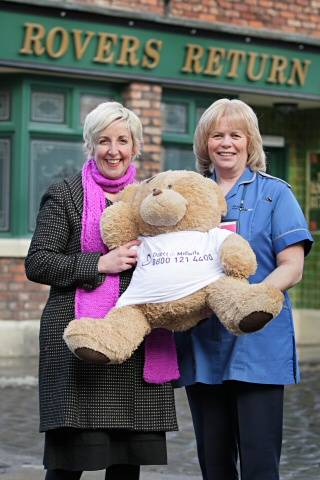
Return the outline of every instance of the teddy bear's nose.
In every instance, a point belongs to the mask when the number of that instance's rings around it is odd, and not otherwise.
[[[153,196],[156,196],[162,193],[162,190],[158,189],[159,188],[154,188],[153,191]]]

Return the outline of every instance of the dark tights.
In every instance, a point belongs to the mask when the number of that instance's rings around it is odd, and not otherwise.
[[[124,479],[129,480],[139,480],[140,474],[140,466],[130,465],[113,465],[108,467],[106,471],[105,480],[122,480]],[[82,474],[82,471],[53,470],[47,470],[45,480],[79,480]]]
[[[56,469],[52,470],[47,470],[45,480],[79,480],[83,472],[79,471],[71,471]]]
[[[122,479],[131,480],[139,480],[140,476],[140,466],[138,465],[114,465],[109,467],[106,471],[105,480],[124,480]]]

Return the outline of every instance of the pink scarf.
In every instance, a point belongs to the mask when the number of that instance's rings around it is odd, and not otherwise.
[[[105,191],[115,193],[121,190],[127,185],[134,182],[136,170],[133,164],[130,165],[125,175],[119,179],[114,180],[108,179],[99,172],[93,159],[89,159],[85,164],[82,170],[82,181],[84,197],[83,202],[82,228],[81,237],[81,251],[85,253],[101,252],[103,254],[108,252],[108,248],[104,245],[100,235],[100,218],[103,211],[106,207]],[[104,282],[94,290],[88,291],[77,287],[75,298],[75,312],[76,318],[88,316],[95,318],[103,318],[110,309],[114,307],[119,296],[119,275],[110,274],[106,277]]]
[[[82,170],[82,181],[84,198],[83,203],[81,242],[81,251],[85,253],[96,252],[107,253],[109,249],[103,244],[100,234],[100,217],[106,206],[105,192],[116,193],[135,181],[136,170],[134,165],[130,164],[124,176],[118,179],[108,179],[100,173],[93,159],[89,159],[85,164]],[[179,378],[175,345],[172,332],[164,329],[154,329],[145,340],[145,355],[144,380],[150,383],[162,383]],[[110,309],[114,307],[119,296],[119,289],[120,283],[119,274],[108,274],[101,285],[92,291],[77,288],[75,296],[75,315],[77,319],[83,317],[104,318]]]

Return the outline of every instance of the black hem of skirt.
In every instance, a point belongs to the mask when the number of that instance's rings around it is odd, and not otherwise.
[[[59,429],[51,430],[45,433],[45,442],[43,463],[45,469],[59,469],[75,471],[89,471],[102,470],[114,465],[167,465],[166,437],[165,432],[139,432],[121,429],[101,429],[87,430],[71,428],[61,428]]]

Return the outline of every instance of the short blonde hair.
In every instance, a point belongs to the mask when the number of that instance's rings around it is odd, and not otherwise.
[[[143,138],[142,125],[140,120],[136,114],[119,103],[112,101],[101,103],[86,116],[83,129],[84,148],[88,156],[93,156],[99,135],[102,131],[114,122],[120,120],[125,121],[132,136],[134,155],[135,157],[140,154],[143,143]]]
[[[255,171],[259,170],[266,171],[266,157],[263,148],[262,139],[259,129],[257,117],[251,107],[241,100],[224,98],[216,101],[203,113],[196,128],[194,136],[194,144],[193,148],[196,158],[197,169],[203,175],[208,176],[212,173],[213,169],[211,160],[208,153],[208,140],[211,134],[223,117],[226,117],[230,123],[244,132],[247,138],[248,144],[248,155],[247,164],[251,169]]]

